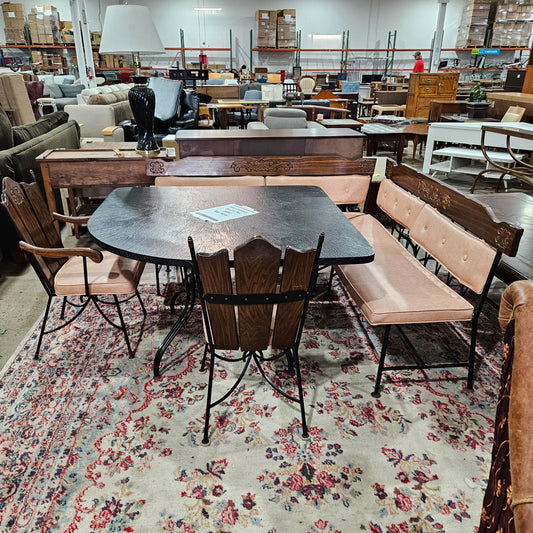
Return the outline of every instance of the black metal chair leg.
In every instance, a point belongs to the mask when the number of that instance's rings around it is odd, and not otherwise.
[[[204,430],[203,438],[201,442],[202,445],[206,446],[210,444],[209,433],[209,425],[211,405],[212,392],[214,373],[215,359],[215,355],[214,351],[211,351],[211,355],[209,369],[208,387],[207,396],[207,400],[205,413]]]
[[[386,355],[387,346],[391,328],[391,325],[387,325],[385,329],[380,358],[378,369],[376,376],[375,386],[374,390],[371,394],[373,397],[378,398],[380,397],[380,387],[381,381]]]
[[[123,331],[127,346],[129,354],[129,358],[132,359],[134,358],[134,354],[131,347],[126,327],[121,310],[119,301],[117,296],[115,295],[114,294],[114,299],[121,326],[121,330]]]
[[[137,289],[136,291],[136,295],[141,306],[144,316],[148,315],[147,314],[147,312],[143,302],[139,293]]]
[[[44,315],[41,330],[39,336],[37,347],[34,356],[34,360],[38,360],[39,358],[39,354],[42,342],[42,338],[43,338],[48,317],[52,298],[53,297],[49,295]]]
[[[299,394],[299,401],[301,413],[302,427],[302,437],[307,440],[309,437],[308,429],[306,419],[304,401],[303,389],[302,384],[298,353],[297,349],[293,349],[292,353],[296,370],[296,375]]]
[[[156,292],[158,296],[161,296],[160,281],[159,270],[160,272],[161,265],[156,264],[155,266],[156,284]]]
[[[67,300],[67,298],[65,295],[62,300],[62,304],[60,316],[61,319],[64,319],[65,312]]]
[[[206,365],[206,361],[208,350],[208,344],[206,343],[204,348],[204,352],[201,363],[200,370],[201,373],[205,373],[206,369],[207,371]]]

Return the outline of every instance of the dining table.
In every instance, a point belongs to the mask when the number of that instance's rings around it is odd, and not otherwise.
[[[290,246],[301,250],[315,248],[320,232],[326,234],[319,261],[320,266],[371,262],[375,256],[373,248],[325,193],[316,186],[283,186],[144,187],[123,187],[112,191],[96,210],[89,220],[88,231],[102,248],[122,256],[158,265],[169,265],[187,269],[186,297],[184,306],[175,323],[159,347],[154,360],[154,376],[159,376],[161,359],[170,344],[186,323],[195,305],[196,295],[196,283],[191,268],[192,263],[187,237],[192,237],[197,252],[211,253],[227,248],[232,262],[233,248],[259,235],[283,250]]]

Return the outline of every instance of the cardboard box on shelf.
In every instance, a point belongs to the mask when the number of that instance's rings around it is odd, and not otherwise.
[[[2,11],[5,12],[14,12],[19,13],[23,15],[24,13],[24,5],[20,3],[17,3],[5,2],[3,3],[2,4]]]
[[[101,32],[91,32],[90,35],[91,40],[91,44],[96,45],[100,44],[101,40]]]
[[[296,48],[296,39],[282,39],[278,38],[277,41],[277,47],[280,48]]]
[[[62,30],[72,31],[73,29],[72,21],[59,21],[59,29]]]
[[[4,21],[5,28],[12,29],[24,29],[26,23],[24,18],[5,18]]]
[[[73,44],[74,42],[74,35],[72,31],[62,31],[61,35],[61,39],[62,43],[67,44]]]
[[[32,60],[34,63],[38,63],[43,61],[43,55],[41,51],[33,50],[31,52],[31,56]]]
[[[16,28],[5,28],[5,36],[6,44],[26,44],[26,38],[24,29]]]
[[[262,48],[260,47],[267,48],[275,48],[276,46],[276,36],[274,35],[272,36],[266,37],[262,37],[258,36],[257,39],[257,47]]]
[[[279,24],[281,19],[284,23],[295,23],[296,17],[296,10],[294,9],[284,9],[282,10],[278,10],[277,13],[278,24]]]
[[[275,26],[277,17],[277,10],[257,10],[255,14],[255,18],[257,22],[261,21],[261,22]]]

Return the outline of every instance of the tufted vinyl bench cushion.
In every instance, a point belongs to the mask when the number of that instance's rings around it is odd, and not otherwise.
[[[367,194],[371,179],[370,176],[358,175],[355,174],[351,175],[311,176],[266,176],[266,185],[299,185],[316,186],[322,189],[330,198],[335,204],[364,204]]]
[[[375,260],[369,264],[335,266],[335,270],[352,298],[372,325],[419,323],[454,321],[467,321],[472,318],[473,306],[429,271],[414,257],[371,215],[352,213],[348,213],[350,220],[375,249]]]

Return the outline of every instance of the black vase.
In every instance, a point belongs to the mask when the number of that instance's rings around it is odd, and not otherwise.
[[[128,96],[131,109],[137,126],[138,136],[138,141],[136,149],[137,153],[150,157],[159,153],[160,149],[154,136],[155,93],[151,88],[146,85],[135,85],[129,91]]]

